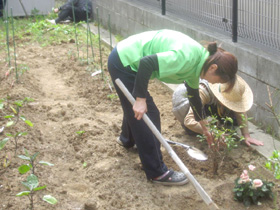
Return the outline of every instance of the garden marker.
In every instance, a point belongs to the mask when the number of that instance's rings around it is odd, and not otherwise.
[[[209,207],[211,209],[219,209],[218,207],[212,200],[193,176],[188,169],[166,141],[158,130],[146,114],[145,115],[144,113],[143,118],[144,121],[165,148],[168,152],[169,154],[182,171],[188,178],[191,182],[195,188],[196,190],[204,201]],[[115,81],[116,83],[123,93],[125,95],[132,105],[135,103],[135,100],[131,94],[124,85],[120,79],[116,79]]]

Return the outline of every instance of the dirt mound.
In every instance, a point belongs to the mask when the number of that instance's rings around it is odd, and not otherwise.
[[[99,75],[92,77],[86,65],[70,58],[68,52],[75,49],[75,44],[70,43],[41,48],[38,44],[26,46],[18,49],[18,63],[27,65],[29,69],[19,77],[19,83],[15,83],[15,72],[11,72],[7,78],[5,74],[8,70],[2,58],[1,62],[0,79],[1,80],[0,97],[5,99],[7,104],[29,97],[35,100],[23,105],[21,114],[34,124],[32,128],[26,125],[23,121],[19,121],[17,125],[6,128],[0,138],[4,138],[4,133],[10,133],[26,131],[28,135],[20,137],[17,154],[24,154],[23,148],[29,149],[30,153],[41,152],[36,159],[51,162],[54,166],[37,166],[37,175],[40,181],[40,185],[47,185],[46,190],[39,191],[36,197],[35,209],[79,210],[111,209],[151,209],[155,210],[172,209],[191,209],[204,210],[209,209],[191,184],[180,187],[167,187],[155,185],[147,181],[141,166],[137,151],[133,149],[127,150],[116,144],[116,139],[119,135],[122,118],[122,111],[118,99],[114,97],[115,91],[112,92],[108,82],[110,78],[106,70],[103,78]],[[194,160],[189,157],[184,149],[174,146],[173,148],[201,185],[221,209],[244,209],[244,205],[233,200],[233,182],[251,161],[262,160],[262,158],[243,145],[234,151],[231,156],[224,160],[218,174],[213,176],[211,158],[205,162]],[[1,204],[0,209],[16,210],[26,208],[29,202],[26,197],[15,197],[17,193],[25,190],[20,182],[26,179],[26,175],[20,175],[17,169],[24,161],[13,157],[14,146],[10,140],[0,154],[0,196]],[[207,146],[196,139],[185,134],[183,130],[172,114],[171,92],[164,86],[156,81],[150,81],[149,89],[161,113],[163,136],[169,139],[192,145],[202,150],[209,155]],[[47,193],[57,198],[58,203],[52,206],[42,201],[41,197]],[[273,209],[273,201],[264,201],[261,206],[253,206],[249,209]],[[179,169],[176,165],[163,148],[164,159],[167,165],[174,169]],[[2,163],[7,154],[11,163],[8,167],[4,167]],[[1,117],[0,126],[7,122]],[[103,58],[106,65],[107,53]],[[1,57],[6,57],[2,52]],[[79,135],[76,131],[82,131]]]

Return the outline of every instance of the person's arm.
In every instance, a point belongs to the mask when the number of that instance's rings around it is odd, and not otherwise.
[[[193,110],[194,118],[196,122],[197,120],[201,127],[203,135],[205,136],[209,147],[210,148],[213,142],[213,138],[211,134],[208,130],[207,125],[208,123],[205,119],[204,121],[204,116],[202,116],[202,103],[201,99],[199,95],[199,91],[198,89],[194,89],[187,85],[187,83],[184,84],[186,85],[188,92],[188,96],[190,103],[190,105]]]
[[[262,146],[263,144],[263,142],[258,140],[251,137],[249,133],[248,124],[247,114],[245,113],[235,113],[235,114],[237,121],[237,122],[240,127],[240,125],[244,126],[240,129],[243,136],[244,136],[246,145],[250,146],[252,144],[259,146]],[[244,116],[244,120],[243,121],[242,115]]]
[[[139,120],[142,118],[142,117],[147,111],[146,97],[148,86],[149,80],[151,76],[153,71],[158,71],[158,61],[157,56],[155,53],[154,55],[146,56],[141,59],[139,65],[138,70],[136,76],[134,88],[132,95],[136,98],[136,100],[133,106],[133,109],[135,114],[135,118]]]
[[[188,113],[187,114],[184,119],[184,125],[189,129],[197,133],[202,134],[203,134],[203,130],[201,124],[197,121],[195,119],[192,108],[190,108]],[[201,99],[202,105],[208,104],[210,100],[210,96],[206,89],[204,88],[202,84],[200,84],[199,93]]]

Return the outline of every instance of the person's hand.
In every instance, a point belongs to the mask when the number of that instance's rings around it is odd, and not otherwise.
[[[244,135],[245,139],[245,142],[247,146],[250,146],[252,144],[259,146],[263,146],[264,145],[263,142],[260,141],[256,139],[250,137],[250,135],[246,134],[248,135]]]
[[[199,121],[199,122],[202,128],[203,132],[203,134],[206,138],[209,148],[211,148],[213,143],[213,137],[209,131],[208,130],[206,126],[208,124],[207,121],[203,120]]]
[[[60,12],[59,11],[58,7],[57,9],[56,7],[53,11],[56,13]]]
[[[138,120],[142,119],[142,118],[145,112],[146,114],[147,110],[146,98],[141,98],[137,97],[135,102],[133,106],[133,110],[135,114],[135,118]]]

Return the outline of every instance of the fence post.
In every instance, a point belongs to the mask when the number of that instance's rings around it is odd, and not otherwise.
[[[165,15],[166,13],[166,0],[162,0],[162,15]]]
[[[232,3],[233,1],[232,10],[232,40],[233,42],[237,42],[238,32],[238,0],[233,0]]]

